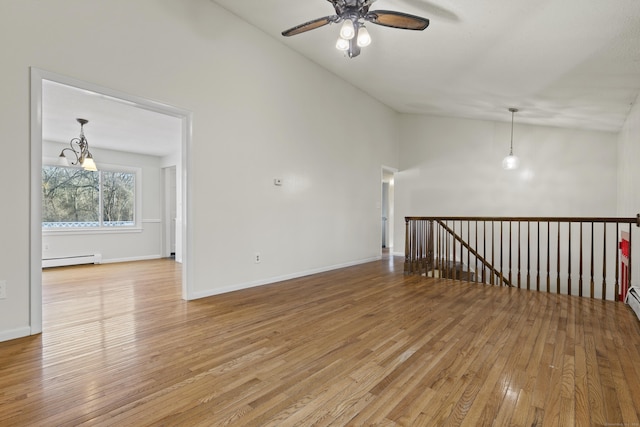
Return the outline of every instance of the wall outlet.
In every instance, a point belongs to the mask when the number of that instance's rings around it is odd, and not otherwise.
[[[7,299],[6,288],[7,283],[6,280],[2,280],[1,282],[0,280],[0,299]]]
[[[257,264],[261,262],[261,254],[258,252],[257,251],[254,255],[254,262]]]

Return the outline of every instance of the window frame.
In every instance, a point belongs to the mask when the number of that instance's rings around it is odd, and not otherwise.
[[[134,225],[128,226],[106,226],[102,225],[103,219],[103,203],[102,192],[100,192],[99,199],[99,213],[100,225],[97,227],[72,227],[46,228],[42,226],[42,219],[41,222],[42,235],[64,235],[97,234],[130,233],[142,232],[142,168],[115,164],[110,164],[99,162],[97,171],[133,173],[135,177]],[[44,158],[42,164],[42,168],[49,166],[58,167],[63,167],[58,164],[58,159],[48,158]],[[100,186],[102,186],[102,177],[100,177]],[[42,176],[42,170],[39,175]],[[69,167],[74,168],[74,166]]]

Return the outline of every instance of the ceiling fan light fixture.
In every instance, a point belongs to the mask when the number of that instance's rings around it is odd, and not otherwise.
[[[344,21],[341,27],[340,33],[340,37],[346,40],[348,40],[352,39],[355,35],[355,29],[353,21],[351,19],[347,18],[348,19],[344,19]]]
[[[364,25],[361,25],[358,31],[357,43],[359,47],[365,47],[370,45],[371,43],[371,37],[368,31]]]
[[[341,51],[347,51],[349,48],[349,41],[340,37],[339,37],[336,43],[336,49],[340,50]]]
[[[368,46],[372,41],[369,32],[364,26],[364,22],[391,28],[420,31],[426,29],[429,24],[429,19],[401,12],[386,10],[370,10],[370,6],[376,0],[328,0],[333,6],[336,14],[319,18],[297,25],[282,32],[283,36],[288,37],[296,35],[331,24],[341,24],[340,37],[336,43],[336,48],[346,53],[349,58],[353,58],[359,55],[362,48]]]

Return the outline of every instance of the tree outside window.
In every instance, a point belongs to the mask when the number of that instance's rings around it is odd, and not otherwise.
[[[135,187],[135,176],[133,173],[121,172],[110,172],[106,171],[102,173],[102,201],[103,213],[102,217],[104,226],[119,226],[134,225]]]
[[[76,228],[117,227],[135,226],[135,173],[118,171],[103,171],[91,172],[82,169],[58,166],[42,166],[42,226],[47,229]]]

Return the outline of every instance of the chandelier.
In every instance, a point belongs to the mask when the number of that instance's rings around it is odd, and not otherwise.
[[[79,137],[71,139],[70,144],[70,148],[66,148],[62,150],[59,156],[59,164],[63,166],[78,165],[82,166],[83,169],[89,171],[98,171],[92,155],[89,149],[88,143],[83,132],[83,126],[88,123],[87,119],[77,118],[78,123],[80,123],[80,133]],[[65,154],[65,152],[71,152],[75,158],[75,162],[72,158],[70,162],[69,159]]]

